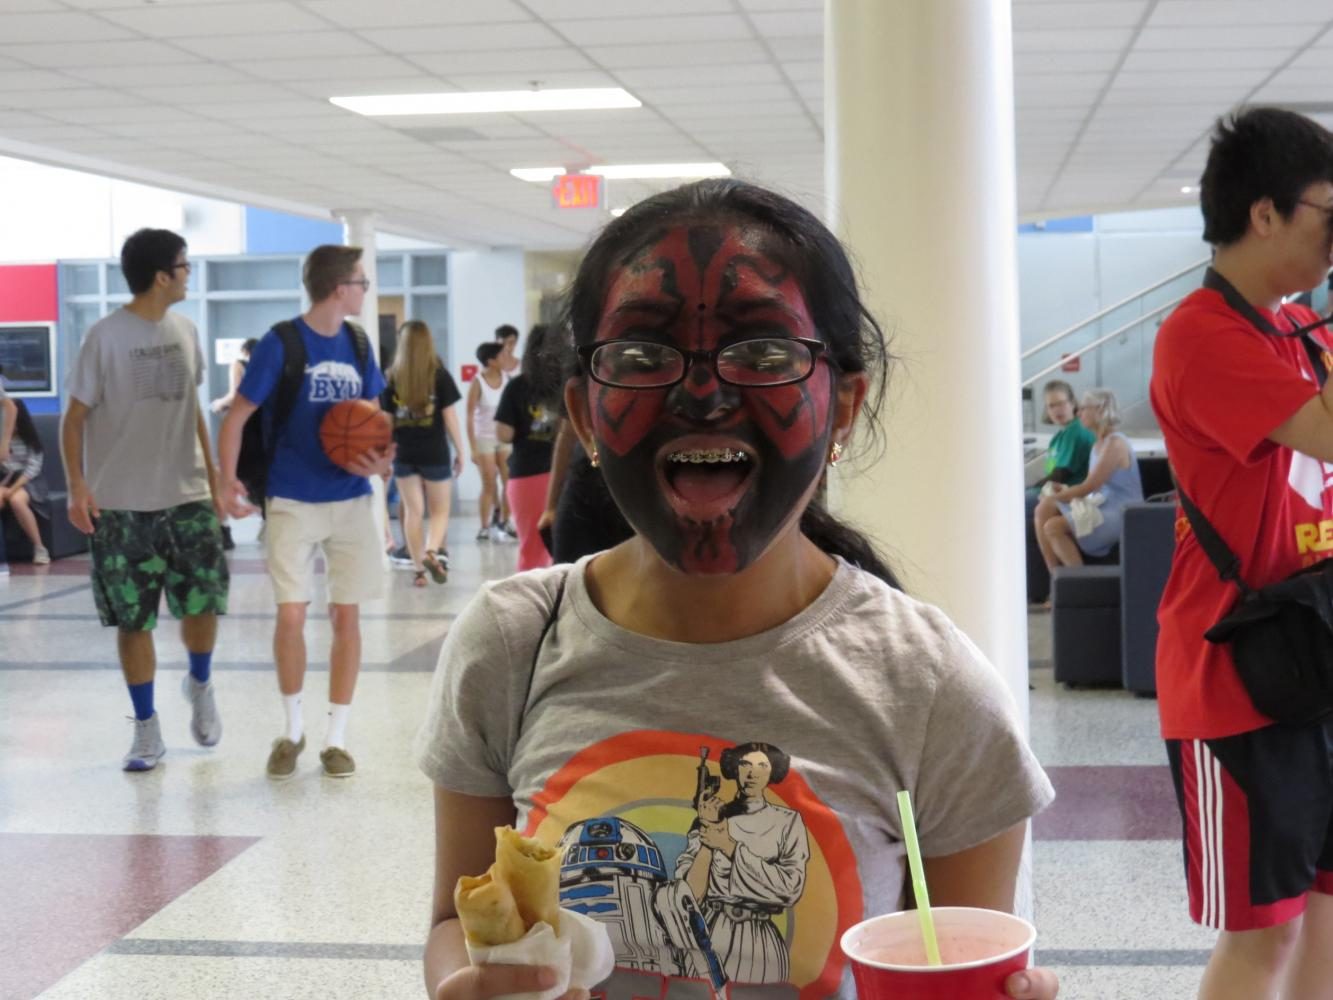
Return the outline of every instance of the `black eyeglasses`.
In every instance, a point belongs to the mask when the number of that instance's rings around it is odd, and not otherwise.
[[[585,371],[594,381],[610,387],[633,389],[655,389],[671,387],[682,381],[695,363],[710,363],[720,382],[741,387],[774,387],[802,382],[812,374],[817,360],[827,350],[827,344],[817,340],[779,337],[748,339],[709,351],[683,351],[673,346],[652,341],[612,340],[581,346],[577,350]]]
[[[179,269],[185,269],[187,273],[192,272],[192,263],[187,261],[183,262],[175,263],[166,269],[169,273],[173,273]]]
[[[368,278],[364,278],[347,280],[339,282],[340,285],[359,286],[364,290],[362,291],[368,290],[371,284]]]
[[[1298,199],[1297,203],[1318,209],[1324,212],[1328,220],[1333,224],[1333,205],[1326,205],[1303,199]]]

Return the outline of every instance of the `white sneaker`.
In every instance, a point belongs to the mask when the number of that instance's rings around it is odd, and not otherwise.
[[[489,530],[490,539],[494,543],[507,543],[513,540],[504,532],[503,528],[498,525],[492,525]]]
[[[123,758],[123,769],[127,771],[147,771],[153,769],[161,758],[165,755],[166,749],[161,736],[158,713],[154,713],[148,720],[132,719],[134,726],[134,736],[131,748]]]
[[[32,561],[34,565],[50,565],[51,559],[48,551],[45,547],[39,546],[35,549]]]
[[[222,732],[222,725],[215,701],[213,684],[211,680],[200,685],[187,671],[182,681],[182,694],[192,706],[191,733],[198,745],[211,747],[219,742]]]

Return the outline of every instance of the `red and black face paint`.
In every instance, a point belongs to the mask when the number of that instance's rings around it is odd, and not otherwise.
[[[823,471],[830,429],[833,376],[827,363],[819,362],[804,382],[776,387],[741,387],[720,381],[712,364],[696,358],[683,381],[667,389],[624,389],[588,382],[592,420],[607,484],[627,519],[667,562],[689,573],[734,573],[753,563],[805,506]],[[625,339],[669,344],[685,352],[709,351],[758,337],[819,339],[798,283],[771,246],[772,237],[762,228],[739,225],[700,225],[671,228],[626,260],[613,275],[595,340]]]

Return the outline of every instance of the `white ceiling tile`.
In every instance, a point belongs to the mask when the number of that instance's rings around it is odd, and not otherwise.
[[[0,121],[0,135],[7,139],[44,144],[84,141],[93,138],[96,133],[85,126],[66,124],[55,124],[47,121],[43,124],[25,126],[10,124]]]
[[[365,0],[308,0],[306,6],[311,12],[347,28],[364,29],[372,24],[376,27],[396,27],[453,24],[509,22],[530,20],[530,16],[512,0],[396,0],[378,5],[369,13]]]
[[[681,73],[692,67],[713,65],[720,67],[731,65],[763,63],[771,62],[762,43],[752,39],[737,38],[724,41],[681,42],[639,45],[586,46],[583,51],[600,65],[615,70],[628,80],[638,73]]]
[[[1167,49],[1130,51],[1122,65],[1124,71],[1173,71],[1192,72],[1197,70],[1260,69],[1272,69],[1284,64],[1291,56],[1290,46],[1277,49],[1207,49],[1189,50]]]
[[[1105,29],[1087,30],[1065,29],[1042,29],[1014,32],[1013,38],[1016,63],[1021,63],[1023,54],[1030,52],[1120,52],[1127,46],[1134,34],[1128,29]]]
[[[1243,69],[1238,67],[1230,70],[1151,71],[1120,72],[1114,82],[1114,88],[1174,90],[1183,87],[1199,88],[1204,87],[1234,90],[1238,95],[1257,84],[1267,77],[1269,71],[1265,69]]]
[[[86,88],[86,84],[76,79],[56,72],[27,69],[23,70],[0,70],[0,93],[78,88]]]
[[[23,128],[30,127],[52,127],[53,123],[50,118],[24,111],[12,110],[0,110],[0,133],[3,133],[5,129],[13,127]]]
[[[258,78],[287,81],[320,80],[338,77],[349,81],[370,78],[408,77],[420,74],[420,70],[404,60],[391,55],[376,54],[341,58],[334,61],[321,57],[308,57],[236,61],[234,66]]]
[[[140,104],[132,106],[107,107],[103,106],[90,106],[67,108],[53,108],[46,112],[49,117],[65,122],[89,125],[99,129],[115,123],[189,121],[195,120],[195,115],[179,109],[149,104]]]
[[[272,0],[265,2],[239,2],[231,0],[225,3],[177,6],[167,3],[122,10],[108,10],[101,16],[147,37],[164,38],[210,35],[244,35],[254,33],[258,26],[271,33],[317,31],[328,28],[327,23],[291,3]],[[300,47],[299,39],[290,39],[294,46]]]
[[[535,80],[542,89],[583,88],[612,88],[620,85],[613,77],[598,70],[540,72],[515,70],[503,73],[450,75],[446,80],[460,90],[476,92],[511,90],[524,90],[530,88]]]
[[[602,19],[609,15],[620,18],[660,16],[663,12],[663,4],[658,0],[614,0],[613,4],[600,0],[526,0],[525,6],[538,16],[548,21],[556,21],[586,19]],[[681,14],[708,13],[716,12],[722,4],[715,0],[672,0],[671,9]]]
[[[211,103],[236,102],[253,102],[256,106],[276,101],[289,100],[294,96],[288,89],[273,84],[255,81],[243,83],[197,84],[171,84],[165,88],[161,85],[145,88],[132,88],[128,91],[150,102],[158,101],[186,107]]]
[[[403,54],[526,48],[541,49],[560,46],[562,40],[546,26],[533,22],[463,25],[440,27],[369,29],[361,31],[362,36],[382,48]]]
[[[1201,25],[1233,25],[1314,24],[1328,22],[1330,10],[1327,0],[1282,0],[1278,3],[1265,4],[1244,0],[1169,0],[1157,4],[1149,24],[1155,26],[1175,26],[1190,28]]]
[[[65,89],[59,90],[32,92],[0,92],[0,105],[26,110],[107,107],[141,105],[145,103],[141,98],[113,90],[99,89]]]
[[[719,89],[715,86],[681,86],[671,87],[663,86],[639,88],[636,94],[646,103],[650,103],[662,109],[677,105],[705,104],[735,106],[746,102],[788,99],[793,93],[786,83],[758,83],[754,84],[742,84],[725,89],[725,102],[719,101]]]
[[[805,82],[824,81],[824,66],[822,61],[804,61],[788,62],[783,64],[782,71],[792,81],[798,83]]]
[[[824,25],[824,15],[822,10],[810,10],[808,11],[787,11],[755,12],[750,15],[751,21],[762,36],[769,38],[822,37]]]
[[[71,67],[64,70],[66,74],[94,84],[110,87],[143,87],[160,86],[169,81],[172,85],[181,84],[206,84],[236,82],[251,82],[251,76],[227,65],[197,61],[190,64],[174,64],[168,67],[157,64],[86,67]]]
[[[456,74],[520,71],[539,74],[546,72],[591,69],[594,64],[588,57],[570,46],[554,48],[491,49],[442,53],[415,53],[409,58],[412,64],[429,72],[445,76]]]
[[[1287,47],[1291,50],[1298,48],[1310,35],[1307,27],[1281,24],[1266,23],[1246,26],[1216,26],[1209,24],[1200,24],[1187,27],[1148,27],[1141,31],[1135,47],[1144,51],[1158,49],[1181,50],[1214,50],[1237,49],[1243,50]]]
[[[344,56],[370,55],[376,53],[374,46],[351,32],[335,31],[300,32],[294,35],[262,34],[186,37],[173,39],[173,44],[204,58],[225,61],[250,61],[262,58],[279,59],[304,56],[313,53],[331,61]]]
[[[326,102],[312,98],[304,100],[277,101],[260,104],[249,102],[223,102],[197,105],[194,110],[206,116],[221,119],[248,119],[261,120],[319,118],[338,120],[354,120],[357,116]]]
[[[106,66],[141,66],[151,64],[187,63],[193,61],[191,54],[167,44],[151,41],[109,41],[105,42],[80,42],[11,46],[0,43],[0,56],[11,55],[28,63],[44,67],[65,67],[76,68]]]
[[[782,62],[823,60],[823,36],[809,36],[807,37],[775,38],[769,40],[768,45],[774,56]]]
[[[132,38],[131,32],[91,15],[74,12],[52,13],[10,13],[6,10],[3,14],[3,30],[0,34],[6,44],[31,43],[52,43],[63,39],[72,42],[122,40]]]
[[[1111,70],[1120,62],[1121,52],[1108,50],[1100,52],[1074,51],[1067,52],[1059,51],[1025,52],[1016,62],[1015,69],[1019,73],[1099,72]]]
[[[1147,0],[1101,0],[1097,3],[1073,4],[1066,2],[1027,3],[1013,6],[1013,25],[1015,32],[1036,29],[1051,29],[1130,28],[1137,25],[1150,5]]]
[[[688,71],[659,69],[648,69],[637,71],[620,71],[617,75],[625,86],[637,93],[642,88],[673,88],[685,84],[696,86],[713,85],[728,88],[732,85],[765,84],[782,85],[783,78],[777,67],[770,62],[691,66]]]
[[[743,18],[730,14],[701,16],[695,15],[664,17],[615,18],[600,17],[587,20],[555,21],[552,25],[574,43],[583,46],[677,42],[688,42],[704,39],[711,41],[752,38],[753,34]]]
[[[450,92],[459,89],[438,77],[419,75],[381,79],[361,79],[351,80],[334,77],[309,81],[292,81],[285,84],[289,91],[325,100],[335,96],[366,96],[371,95]]]

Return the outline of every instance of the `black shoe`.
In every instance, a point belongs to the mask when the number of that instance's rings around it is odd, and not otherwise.
[[[236,548],[229,526],[222,526],[221,531],[224,551],[230,551]]]

